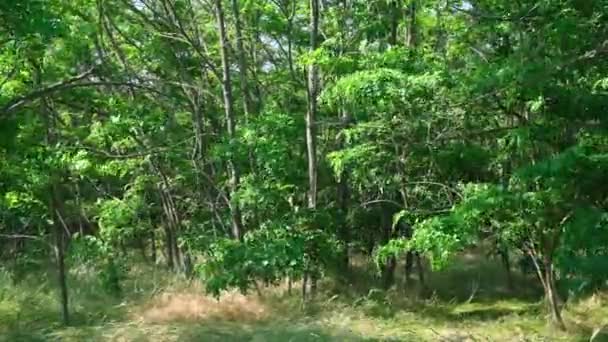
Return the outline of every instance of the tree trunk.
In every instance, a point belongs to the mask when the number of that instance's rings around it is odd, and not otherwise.
[[[172,214],[170,212],[169,205],[165,191],[160,185],[158,191],[160,197],[163,210],[165,237],[165,241],[167,254],[167,265],[170,270],[175,270],[179,264],[177,257],[176,247],[175,240],[175,227]]]
[[[397,261],[395,257],[391,256],[383,266],[382,269],[382,283],[383,287],[387,290],[393,285]],[[381,243],[384,245],[388,243],[391,238],[392,229],[391,225],[391,221],[388,217],[389,213],[384,208],[380,208],[380,221],[379,223],[383,234]]]
[[[412,0],[408,8],[408,23],[406,35],[406,46],[410,48],[415,48],[417,44],[417,26],[416,22],[417,12],[417,5],[416,0]]]
[[[559,296],[556,289],[552,259],[550,255],[544,256],[543,261],[544,271],[541,267],[538,261],[537,254],[531,251],[527,252],[532,260],[536,271],[543,288],[548,309],[551,315],[551,321],[559,330],[566,330],[565,324],[561,315],[561,310]]]
[[[406,254],[405,269],[405,281],[406,285],[412,284],[411,283],[411,276],[414,264],[414,252],[409,250]]]
[[[337,189],[338,207],[340,211],[341,219],[338,236],[344,245],[345,249],[343,257],[341,261],[341,266],[348,278],[350,277],[350,264],[349,245],[351,238],[347,219],[348,213],[349,197],[350,197],[348,181],[349,175],[347,170],[344,169],[338,180]],[[342,12],[339,21],[339,25],[343,28],[340,36],[339,55],[343,56],[347,49],[346,42],[349,35],[348,16],[348,0],[341,0]],[[349,128],[352,118],[348,109],[344,106],[339,112],[342,130]],[[340,137],[338,143],[338,149],[344,148],[344,138]]]
[[[500,248],[498,252],[501,258],[502,263],[505,269],[507,279],[507,283],[509,290],[513,290],[514,286],[512,274],[511,265],[510,259],[508,250],[501,249]]]
[[[419,252],[415,252],[414,255],[415,255],[417,272],[418,272],[418,276],[421,288],[421,289],[425,289],[426,287],[425,277],[424,273],[424,269],[421,256]]]
[[[193,274],[194,270],[194,264],[193,266],[192,256],[189,250],[185,248],[184,247],[183,256],[183,262],[184,274],[189,278],[191,278]]]
[[[61,205],[61,201],[56,177],[51,177],[49,208],[50,217],[53,217],[53,224],[55,239],[55,245],[53,246],[55,258],[57,265],[57,277],[60,293],[61,316],[63,324],[67,326],[70,322],[69,307],[69,296],[66,276],[65,255],[65,233],[61,221],[59,209]],[[46,143],[48,148],[57,142],[57,133],[55,129],[56,123],[56,118],[45,97],[41,98],[41,112],[43,113],[46,127]],[[36,82],[38,85],[42,84],[42,67],[34,62],[35,76]],[[54,175],[57,176],[55,171],[51,171]]]
[[[173,241],[172,232],[167,223],[166,222],[164,226],[165,230],[165,239],[167,258],[167,267],[171,270],[175,269],[174,253],[173,248]]]
[[[302,282],[302,301],[305,302],[306,302],[307,298],[307,288],[308,284],[309,276],[307,272],[304,272]]]
[[[308,198],[308,208],[312,211],[316,210],[317,202],[317,173],[315,121],[317,110],[318,72],[316,65],[312,63],[308,66],[307,85],[307,92],[308,98],[306,118],[306,137],[309,185]],[[309,25],[310,33],[310,45],[309,49],[311,52],[315,50],[317,46],[319,19],[319,0],[310,0],[310,21]],[[316,277],[311,275],[311,269],[305,270],[303,285],[303,299],[306,300],[306,288],[309,278],[312,283],[311,290],[316,288]],[[313,264],[307,267],[314,267]]]
[[[146,253],[146,241],[145,236],[138,236],[137,239],[137,243],[141,253],[142,259],[145,263],[148,263],[149,262],[148,257]]]
[[[156,238],[155,233],[153,228],[150,233],[150,240],[151,252],[151,256],[153,264],[156,264],[157,260],[156,242]]]
[[[386,263],[383,267],[382,278],[382,284],[385,290],[388,290],[393,285],[396,266],[397,262],[395,256],[390,256],[392,257],[389,257]]]
[[[316,133],[315,124],[317,109],[318,75],[318,71],[315,64],[311,63],[308,67],[307,87],[308,91],[308,105],[306,119],[306,140],[307,148],[308,170],[309,189],[308,198],[308,207],[313,210],[316,209],[317,199],[317,171],[316,148]],[[310,0],[310,51],[313,52],[317,47],[319,19],[319,0]]]
[[[390,2],[390,6],[391,14],[390,12],[391,20],[391,28],[389,40],[389,44],[393,45],[393,46],[397,44],[397,37],[399,22],[401,11],[400,0],[394,0]]]
[[[247,79],[248,65],[245,56],[247,55],[243,45],[243,40],[244,40],[241,27],[240,13],[238,4],[238,0],[231,0],[231,5],[234,17],[234,21],[236,37],[237,56],[237,60],[239,68],[240,84],[243,100],[243,105],[246,122],[247,121],[252,111],[251,97],[250,94]]]
[[[239,69],[240,87],[242,95],[244,115],[244,119],[246,124],[248,123],[254,107],[251,100],[251,96],[248,83],[248,64],[246,58],[247,54],[243,44],[244,38],[242,32],[241,25],[240,12],[238,2],[240,0],[230,0],[234,18],[236,47],[237,59]],[[251,171],[254,172],[255,168],[255,159],[253,150],[248,147],[248,158]],[[257,208],[253,208],[253,218],[251,223],[254,227],[259,225],[258,220]]]
[[[65,232],[60,222],[61,218],[59,216],[57,202],[57,190],[55,184],[52,187],[52,209],[55,213],[54,217],[55,243],[54,249],[57,266],[57,270],[58,282],[60,290],[61,307],[62,321],[64,325],[68,325],[70,323],[69,314],[69,298],[67,280],[67,275],[65,263]]]
[[[347,175],[345,171],[340,179],[337,186],[338,197],[341,220],[339,230],[339,237],[345,247],[344,254],[340,262],[343,271],[347,274],[349,273],[350,264],[349,253],[350,233],[349,228],[347,223],[348,205],[348,190]]]
[[[545,263],[545,272],[544,274],[545,278],[546,290],[547,292],[545,293],[548,303],[551,314],[552,321],[555,325],[555,326],[561,330],[566,330],[565,324],[562,317],[561,312],[560,300],[559,295],[556,288],[555,275],[553,268],[552,260],[550,258],[546,258]]]
[[[226,33],[224,14],[221,0],[215,0],[215,4],[216,18],[218,27],[218,31],[220,39],[220,47],[222,70],[222,85],[224,105],[225,115],[228,137],[232,145],[235,136],[235,119],[233,107],[232,85],[230,75],[230,69],[228,57],[228,41]],[[232,219],[232,234],[235,239],[241,240],[243,236],[241,215],[239,205],[230,200],[229,205]],[[232,153],[227,162],[230,181],[230,199],[234,193],[238,190],[239,182],[239,173],[234,161]]]

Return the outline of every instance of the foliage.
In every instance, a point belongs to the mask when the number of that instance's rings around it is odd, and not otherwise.
[[[341,250],[339,242],[330,234],[318,229],[312,229],[299,219],[289,226],[281,226],[285,220],[272,223],[246,235],[243,242],[226,239],[215,242],[207,253],[208,259],[199,269],[200,274],[207,284],[207,290],[216,296],[220,296],[220,291],[234,287],[246,292],[260,280],[267,284],[274,284],[286,277],[293,279],[301,278],[305,272],[313,268],[318,268],[316,272],[323,271],[334,263]]]
[[[581,292],[606,285],[608,143],[605,113],[608,83],[607,7],[604,1],[552,0],[479,0],[460,3],[435,0],[253,1],[248,0],[44,1],[0,1],[0,183],[0,262],[19,265],[44,255],[57,267],[64,311],[68,310],[67,268],[90,263],[101,269],[100,281],[109,292],[119,292],[125,271],[135,256],[189,275],[195,267],[213,294],[235,287],[247,292],[258,281],[275,283],[284,278],[311,278],[314,289],[321,273],[330,278],[332,267],[346,274],[353,252],[366,252],[385,273],[397,257],[417,250],[435,269],[445,269],[459,252],[488,243],[504,256],[524,254],[543,264],[545,291],[551,292],[547,282]]]

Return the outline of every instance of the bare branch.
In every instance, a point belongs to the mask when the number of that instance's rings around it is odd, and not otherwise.
[[[91,68],[86,71],[80,74],[73,77],[53,84],[41,89],[36,90],[28,94],[15,99],[11,101],[0,110],[0,114],[1,112],[8,113],[16,109],[25,104],[34,100],[55,92],[68,88],[73,87],[74,83],[84,79],[93,73],[94,69],[95,68]]]
[[[41,237],[33,235],[17,234],[0,234],[0,238],[9,239],[26,239],[38,241],[43,243],[52,248],[52,244],[51,244]]]
[[[45,97],[54,93],[76,88],[78,88],[112,86],[121,87],[129,87],[143,89],[161,96],[167,96],[166,94],[151,87],[131,82],[101,81],[82,82],[76,83],[75,82],[89,76],[81,74],[71,79],[56,83],[48,87],[38,90],[32,92],[15,100],[11,101],[0,110],[0,113],[8,114],[17,109],[27,104],[40,98]]]

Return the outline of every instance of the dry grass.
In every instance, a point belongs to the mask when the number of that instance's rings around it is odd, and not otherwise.
[[[131,318],[137,321],[149,323],[192,322],[215,319],[232,322],[256,322],[268,318],[270,310],[257,296],[251,295],[246,296],[234,291],[224,293],[217,299],[206,295],[197,283],[188,288],[177,291],[166,291],[158,294],[142,305],[132,310]]]
[[[598,331],[593,342],[608,341],[605,334],[599,332],[608,321],[608,294],[598,294],[568,303],[564,315],[569,329],[567,333],[558,332],[548,326],[540,298],[531,291],[530,295],[519,296],[520,290],[513,292],[497,290],[504,281],[502,271],[493,260],[476,260],[468,255],[448,269],[428,274],[428,286],[437,292],[428,297],[418,295],[416,291],[405,291],[402,285],[389,291],[369,290],[377,286],[364,260],[356,260],[350,282],[334,283],[328,278],[321,283],[316,301],[302,309],[298,282],[293,284],[293,294],[288,296],[286,283],[261,289],[263,296],[226,292],[218,299],[208,296],[198,281],[190,281],[157,268],[142,266],[132,269],[124,285],[124,298],[110,298],[94,286],[95,273],[79,270],[72,275],[71,290],[74,325],[67,328],[59,326],[54,283],[40,284],[39,275],[32,274],[32,278],[16,287],[0,281],[0,341],[168,341],[433,341],[587,341]],[[480,282],[475,296],[471,296],[472,282]],[[525,278],[519,279],[526,287]]]

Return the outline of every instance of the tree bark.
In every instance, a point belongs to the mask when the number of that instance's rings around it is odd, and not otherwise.
[[[317,111],[318,74],[318,70],[315,64],[311,63],[308,67],[308,76],[307,80],[308,92],[308,105],[306,119],[306,140],[307,148],[308,170],[309,189],[308,198],[308,208],[315,210],[317,203],[317,171],[316,148],[316,135],[315,122]],[[319,0],[310,0],[310,51],[313,52],[317,47],[319,20]]]
[[[512,276],[511,263],[508,250],[500,248],[498,252],[500,256],[503,265],[505,269],[507,279],[507,283],[509,290],[513,290],[514,288],[513,278]]]
[[[552,321],[558,329],[565,331],[566,329],[561,313],[560,300],[559,295],[557,291],[555,279],[555,273],[553,268],[553,264],[551,258],[546,257],[544,262],[545,266],[545,271],[544,275],[545,277],[546,291],[546,295],[549,307],[551,314]]]
[[[337,186],[337,193],[338,207],[340,211],[341,220],[339,228],[338,237],[344,245],[345,249],[343,257],[341,261],[341,266],[347,277],[350,277],[350,264],[349,245],[351,237],[347,219],[349,199],[350,195],[348,182],[349,176],[347,169],[343,171],[339,178]],[[343,12],[339,21],[340,25],[343,29],[340,38],[340,49],[339,53],[341,57],[346,51],[346,40],[348,33],[347,15],[348,13],[348,4],[347,0],[342,0],[341,3]],[[341,130],[349,128],[352,119],[349,110],[344,106],[340,111]],[[344,138],[342,137],[338,142],[338,149],[344,148]]]
[[[401,11],[400,0],[393,0],[390,4],[390,8],[391,12],[390,14],[391,18],[391,22],[390,29],[391,29],[389,39],[389,44],[393,45],[393,46],[397,44],[397,37],[399,22]]]
[[[308,98],[306,118],[306,137],[309,187],[308,196],[308,208],[312,211],[316,211],[317,201],[317,171],[316,148],[316,138],[315,121],[317,110],[318,72],[316,65],[312,63],[308,66],[307,85],[307,92]],[[309,49],[312,53],[317,47],[319,20],[319,0],[310,0],[310,17],[309,28],[310,32],[309,41]],[[311,283],[311,296],[316,290],[316,276],[314,271],[309,268],[315,265],[308,265],[309,269],[305,270],[304,275],[302,291],[303,299],[306,300],[306,289],[309,279]]]
[[[408,251],[407,253],[406,251],[405,271],[405,281],[406,285],[412,284],[411,283],[411,276],[414,264],[414,252],[412,251]]]
[[[68,325],[70,323],[69,310],[69,298],[65,262],[64,245],[65,247],[65,233],[60,221],[60,216],[56,213],[54,222],[55,232],[55,245],[54,247],[58,273],[58,282],[60,289],[61,307],[62,321],[64,325]],[[53,203],[52,208],[57,213],[57,196],[56,198],[57,190],[55,185],[52,189]]]
[[[387,291],[392,286],[394,282],[394,278],[397,262],[395,256],[390,256],[387,261],[382,267],[382,285]],[[379,223],[382,230],[382,237],[381,244],[386,245],[391,238],[392,229],[391,224],[390,215],[384,207],[381,207],[377,210],[380,210],[380,221]]]
[[[53,219],[53,224],[55,239],[55,244],[53,247],[55,259],[57,266],[57,277],[60,293],[60,301],[62,322],[65,326],[70,324],[69,309],[69,297],[67,281],[64,250],[65,248],[65,232],[61,222],[60,211],[61,201],[57,181],[57,172],[51,171],[49,210],[50,215]],[[57,133],[55,129],[56,122],[56,118],[52,110],[47,103],[46,94],[42,94],[40,108],[41,112],[43,113],[46,127],[46,144],[48,149],[57,142]],[[35,76],[36,82],[38,86],[42,83],[42,66],[34,62]]]
[[[242,32],[240,16],[240,12],[238,4],[238,0],[231,0],[231,4],[234,17],[234,21],[236,37],[237,56],[237,60],[239,68],[240,86],[242,94],[245,119],[247,121],[252,111],[252,104],[248,84],[248,79],[247,75],[248,69],[248,64],[246,58],[245,59],[246,53],[243,43],[244,38]]]
[[[302,281],[302,300],[304,304],[307,300],[307,288],[309,280],[309,276],[307,272],[304,272],[303,278]]]
[[[350,266],[349,249],[350,237],[350,233],[349,228],[347,223],[348,207],[348,201],[349,195],[348,190],[347,175],[345,171],[339,181],[337,187],[339,207],[341,219],[339,230],[339,237],[343,244],[345,248],[344,255],[341,261],[341,265],[344,272],[348,275]]]
[[[406,46],[410,48],[415,48],[417,44],[417,26],[416,22],[417,14],[417,0],[412,0],[408,8],[408,23],[406,35]]]
[[[174,253],[173,248],[173,242],[172,232],[167,223],[164,224],[165,234],[165,243],[167,260],[167,267],[171,270],[175,269]]]
[[[425,278],[423,265],[421,256],[419,252],[414,252],[414,256],[416,260],[416,266],[418,274],[418,276],[420,284],[422,290],[426,289],[426,283]]]
[[[230,69],[228,57],[228,41],[225,26],[224,14],[221,0],[215,0],[215,11],[220,41],[220,49],[222,69],[222,86],[225,115],[228,137],[230,140],[230,144],[234,143],[235,133],[235,118],[233,106],[232,84],[230,74]],[[232,223],[232,234],[235,239],[241,240],[243,235],[242,226],[242,220],[239,206],[231,200],[229,201]],[[230,199],[238,189],[240,176],[232,154],[227,161],[230,187]]]
[[[532,259],[536,271],[544,290],[546,303],[551,315],[551,322],[559,329],[565,331],[566,329],[561,313],[560,300],[556,288],[553,265],[553,261],[550,252],[543,257],[543,261],[544,271],[541,267],[538,261],[538,256],[534,251],[529,251],[528,253]]]
[[[157,260],[156,242],[156,238],[154,230],[154,228],[152,228],[150,232],[150,240],[151,252],[151,256],[153,264],[156,264]]]

